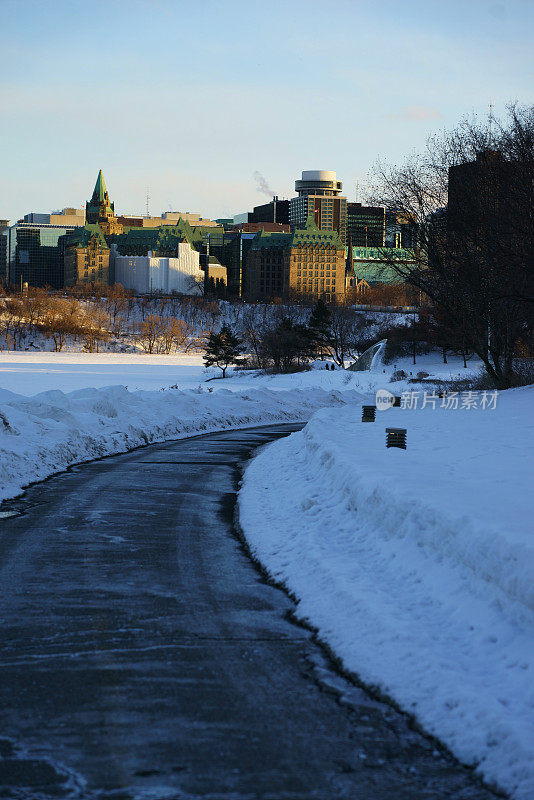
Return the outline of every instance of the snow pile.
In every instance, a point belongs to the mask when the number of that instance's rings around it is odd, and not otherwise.
[[[83,389],[66,394],[58,390],[45,391],[30,398],[0,389],[0,501],[16,496],[31,482],[43,479],[76,463],[126,451],[141,445],[215,431],[279,422],[304,421],[321,406],[330,405],[340,406],[349,401],[356,402],[360,396],[355,392],[328,392],[321,388],[275,392],[261,388],[246,392],[212,391],[203,389],[129,392],[123,385],[98,389]]]
[[[534,424],[532,413],[534,390],[530,387],[501,393],[495,410],[428,408],[416,410],[393,408],[377,415],[376,423],[362,424],[360,406],[319,410],[303,430],[266,448],[247,467],[239,500],[241,525],[254,553],[276,579],[281,580],[299,599],[299,616],[310,621],[348,669],[379,688],[415,716],[426,729],[445,742],[461,761],[475,765],[482,775],[522,800],[534,798],[534,559],[532,529],[534,505],[531,480]],[[407,427],[407,451],[385,447],[385,427]]]

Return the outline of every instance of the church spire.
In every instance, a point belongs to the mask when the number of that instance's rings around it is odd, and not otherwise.
[[[107,189],[105,183],[102,171],[100,168],[92,197],[92,203],[99,203],[106,200],[107,193]]]
[[[86,221],[90,224],[98,224],[105,235],[122,233],[122,224],[116,220],[114,210],[114,203],[110,201],[102,170],[99,170],[98,176],[96,182],[91,200],[86,203]]]

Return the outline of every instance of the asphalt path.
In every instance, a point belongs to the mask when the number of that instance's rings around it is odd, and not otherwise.
[[[486,800],[495,796],[434,742],[413,728],[408,718],[339,675],[309,631],[292,621],[295,605],[282,590],[270,584],[251,561],[231,524],[240,465],[256,447],[289,433],[295,426],[282,425],[216,434],[149,447],[77,467],[30,488],[22,498],[2,505],[0,523],[0,799],[33,800],[64,798],[95,800],[256,800],[352,799],[357,800]]]

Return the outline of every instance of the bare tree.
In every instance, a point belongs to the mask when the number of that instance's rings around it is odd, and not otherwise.
[[[250,355],[255,366],[261,369],[265,368],[264,355],[261,345],[262,341],[262,337],[266,327],[265,312],[265,306],[263,306],[264,315],[263,319],[258,315],[256,306],[247,306],[243,312],[240,327],[240,335],[245,344],[247,350]]]
[[[106,309],[108,313],[112,331],[115,336],[120,336],[125,325],[126,321],[125,315],[127,314],[128,308],[129,295],[121,284],[116,284],[108,288],[103,298]]]
[[[385,247],[381,253],[383,260],[405,281],[429,299],[462,335],[466,349],[477,353],[497,388],[507,388],[513,383],[513,360],[519,343],[530,337],[533,329],[534,263],[533,193],[534,189],[534,107],[518,108],[510,107],[508,122],[464,120],[454,130],[430,138],[423,154],[411,157],[402,168],[378,165],[374,199],[393,207],[412,225],[414,234],[413,262],[401,262]]]
[[[360,353],[360,344],[365,335],[368,324],[365,314],[355,312],[345,304],[333,304],[329,306],[330,314],[330,332],[329,341],[330,351],[333,359],[339,366],[343,367],[347,359],[357,357]]]
[[[24,305],[21,299],[13,297],[6,297],[3,303],[3,307],[0,319],[6,347],[15,350],[20,349],[21,345],[21,341],[27,328],[24,311]]]
[[[27,294],[23,298],[23,303],[24,315],[30,331],[34,331],[40,322],[46,309],[49,299],[48,294],[45,289],[34,287],[30,287]]]
[[[152,354],[159,351],[160,344],[168,326],[168,322],[159,315],[153,314],[149,314],[140,324],[137,338],[147,353]]]
[[[109,323],[109,316],[103,308],[97,306],[86,310],[84,317],[80,322],[80,330],[84,343],[85,349],[89,352],[99,352],[100,343],[108,340],[110,335],[107,326]]]
[[[81,332],[79,303],[75,300],[71,300],[58,297],[50,297],[44,311],[40,325],[40,330],[47,336],[53,340],[55,349],[57,352],[61,351],[66,342],[69,335],[76,335]]]
[[[193,339],[193,329],[185,320],[170,317],[164,320],[161,329],[160,337],[162,342],[162,349],[164,353],[169,354],[174,350],[177,351],[182,350],[187,351],[191,346]]]

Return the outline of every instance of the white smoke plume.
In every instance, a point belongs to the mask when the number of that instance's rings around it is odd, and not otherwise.
[[[253,176],[258,185],[256,190],[266,195],[271,198],[275,195],[274,191],[270,188],[265,178],[259,171],[255,171]]]

